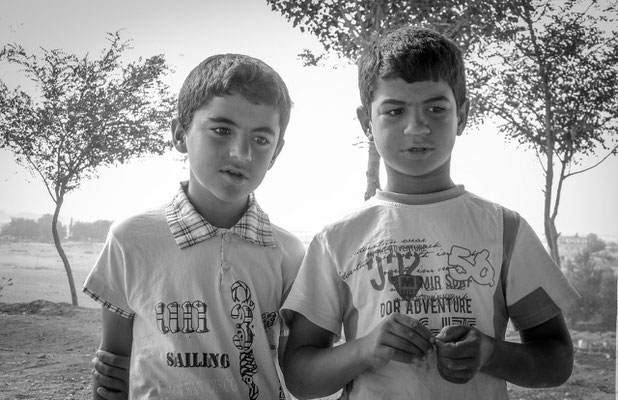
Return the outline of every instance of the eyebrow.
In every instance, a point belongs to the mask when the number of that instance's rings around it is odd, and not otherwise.
[[[447,96],[441,95],[439,95],[423,100],[423,104],[435,102],[442,101],[450,102],[450,100]],[[401,100],[388,98],[386,99],[379,104],[381,105],[405,105],[407,102]]]
[[[209,116],[208,121],[212,123],[221,123],[233,126],[234,127],[238,127],[238,124],[232,120],[228,118],[224,117],[210,117]],[[264,127],[260,127],[253,129],[253,132],[260,132],[268,134],[275,136],[276,134],[274,130],[271,127],[267,126],[262,126]]]

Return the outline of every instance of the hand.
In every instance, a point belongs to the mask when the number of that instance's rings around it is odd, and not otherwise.
[[[370,334],[361,339],[361,358],[369,363],[370,367],[377,368],[384,366],[391,360],[407,363],[411,363],[416,359],[423,358],[431,348],[434,339],[428,328],[423,325],[416,319],[400,314],[395,313],[386,318],[378,325],[373,330]]]
[[[109,400],[128,400],[129,376],[130,357],[119,356],[102,350],[97,350],[96,356],[93,360],[94,367],[93,374],[95,385],[98,386],[97,394],[103,398]]]
[[[435,338],[435,342],[437,350],[438,370],[443,379],[453,383],[467,383],[480,370],[490,356],[493,347],[491,339],[475,328],[464,326],[445,326]]]

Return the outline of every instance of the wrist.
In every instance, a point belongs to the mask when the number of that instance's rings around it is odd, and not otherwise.
[[[367,337],[361,337],[350,343],[354,345],[354,351],[352,351],[353,357],[354,362],[360,371],[376,367],[376,361],[375,357],[372,352],[366,349]]]
[[[480,350],[481,356],[480,370],[483,370],[489,367],[495,351],[497,343],[497,339],[484,334],[482,334],[481,346]]]

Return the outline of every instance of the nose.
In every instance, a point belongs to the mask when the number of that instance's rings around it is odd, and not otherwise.
[[[250,143],[248,139],[241,135],[237,135],[236,137],[231,140],[230,147],[230,157],[234,158],[240,161],[252,161],[251,147]]]
[[[404,135],[425,135],[430,133],[430,129],[428,123],[427,125],[426,117],[423,112],[423,110],[410,110],[407,114],[406,124],[404,128]]]

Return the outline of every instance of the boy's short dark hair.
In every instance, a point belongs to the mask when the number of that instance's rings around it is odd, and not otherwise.
[[[261,60],[243,54],[217,54],[209,57],[196,66],[187,76],[180,90],[178,100],[178,117],[181,124],[185,129],[189,128],[195,111],[211,100],[215,96],[229,95],[233,92],[241,95],[253,103],[271,106],[278,110],[280,115],[279,121],[281,130],[280,139],[281,141],[289,121],[292,104],[286,84],[277,72]]]
[[[360,58],[358,62],[358,82],[362,104],[370,116],[372,96],[379,78],[386,79],[399,77],[409,83],[431,80],[433,81],[444,80],[452,89],[458,108],[462,105],[466,98],[466,88],[464,64],[462,54],[456,44],[444,36],[432,30],[418,27],[404,27],[392,31],[384,35],[367,51]]]

